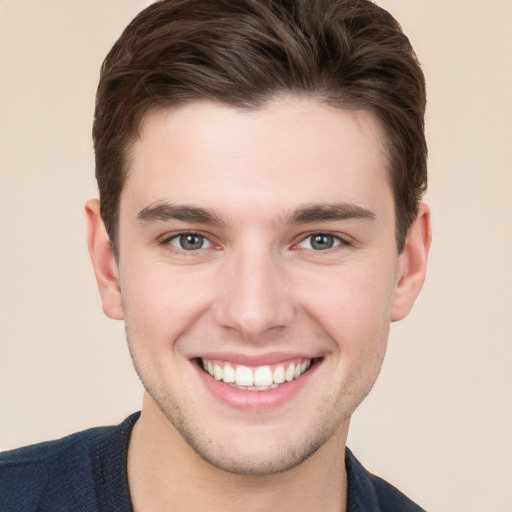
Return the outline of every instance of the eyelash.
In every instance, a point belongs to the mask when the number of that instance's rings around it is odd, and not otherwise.
[[[216,246],[215,245],[208,236],[200,232],[194,231],[184,231],[175,233],[160,240],[158,245],[171,247],[173,252],[187,256],[191,256],[198,253],[201,249],[205,249],[205,247],[201,247],[197,249],[185,250],[187,249],[181,249],[171,244],[172,240],[177,240],[181,237],[186,236],[195,236],[200,237],[212,247]]]
[[[159,243],[162,246],[171,246],[173,251],[185,255],[190,256],[198,253],[199,250],[218,247],[212,241],[208,235],[195,231],[182,231],[163,238]],[[317,232],[309,233],[305,236],[301,237],[299,242],[294,244],[292,248],[300,250],[300,249],[311,250],[315,253],[328,253],[341,247],[348,247],[352,245],[350,241],[338,234],[336,234],[329,232],[319,231]],[[200,247],[197,249],[192,249],[188,250],[181,248],[181,249],[171,244],[172,241],[176,240],[184,236],[197,236],[202,238],[204,242],[208,243],[209,247]],[[323,249],[303,248],[299,246],[309,239],[312,243],[313,237],[321,237],[319,236],[332,238],[334,241],[334,246]]]
[[[299,245],[307,241],[308,239],[312,241],[314,237],[328,237],[334,239],[334,245],[325,249],[321,249],[317,250],[311,249],[316,253],[324,253],[330,252],[339,248],[344,247],[350,246],[351,244],[347,239],[339,235],[329,232],[320,231],[316,232],[310,233],[303,237],[298,244],[294,245],[300,249]]]

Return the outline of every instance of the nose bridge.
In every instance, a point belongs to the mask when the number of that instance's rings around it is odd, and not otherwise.
[[[291,320],[294,314],[294,307],[292,299],[287,288],[285,274],[279,263],[279,258],[268,248],[256,247],[252,246],[232,253],[225,262],[226,268],[221,277],[222,283],[220,287],[222,291],[219,295],[216,309],[217,321],[222,325],[236,330],[244,337],[252,338],[263,334],[272,329],[285,327]]]

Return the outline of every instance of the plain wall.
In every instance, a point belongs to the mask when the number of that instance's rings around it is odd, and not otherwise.
[[[409,318],[393,326],[384,369],[374,390],[354,416],[348,444],[368,469],[389,480],[429,510],[443,512],[512,511],[512,23],[511,0],[383,0],[378,2],[398,17],[416,49],[427,76],[429,98],[427,129],[430,151],[430,188],[426,199],[432,208],[434,237],[426,286]],[[104,318],[86,248],[84,200],[96,195],[91,132],[95,90],[100,64],[122,29],[147,2],[140,0],[0,0],[0,216],[1,222],[0,289],[0,447],[5,449],[62,436],[91,426],[116,423],[141,406],[142,389],[131,366],[121,323]]]

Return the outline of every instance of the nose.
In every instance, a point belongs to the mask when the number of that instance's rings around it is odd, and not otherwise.
[[[223,270],[219,276],[218,293],[214,311],[216,322],[223,327],[236,331],[238,335],[245,339],[253,341],[261,339],[272,331],[281,331],[288,326],[294,317],[295,310],[290,287],[287,282],[286,274],[275,256],[264,251],[255,252],[245,251],[225,261]]]

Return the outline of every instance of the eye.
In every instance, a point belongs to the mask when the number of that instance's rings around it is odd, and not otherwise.
[[[338,237],[327,233],[313,233],[301,241],[298,245],[298,247],[306,249],[312,249],[316,251],[323,251],[331,249],[338,246],[344,242]]]
[[[204,236],[196,233],[181,233],[173,236],[166,241],[170,245],[184,251],[194,251],[202,249],[211,247],[212,245],[210,241]]]

